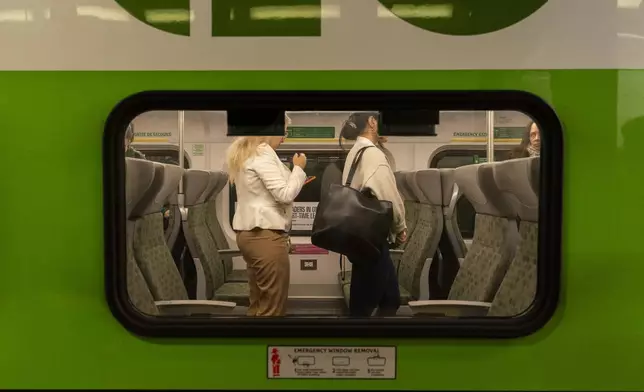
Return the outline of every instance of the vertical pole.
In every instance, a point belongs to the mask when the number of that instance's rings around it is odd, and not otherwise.
[[[487,162],[494,162],[494,111],[486,111],[486,118],[487,140]]]
[[[178,111],[178,120],[179,142],[179,166],[184,170],[184,139],[185,117],[185,111]],[[183,176],[179,184],[179,194],[183,196]]]

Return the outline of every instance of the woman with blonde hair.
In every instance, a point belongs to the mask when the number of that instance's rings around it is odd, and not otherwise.
[[[293,156],[293,171],[289,170],[282,162],[275,151],[284,140],[285,136],[248,136],[239,138],[228,148],[227,161],[230,182],[235,185],[238,203],[233,220],[233,228],[237,234],[237,244],[247,265],[250,290],[249,316],[282,316],[286,314],[286,307],[290,278],[289,250],[290,246],[289,235],[292,213],[292,203],[300,191],[307,177],[304,171],[306,164],[306,156],[300,152]],[[287,125],[291,120],[286,116]]]

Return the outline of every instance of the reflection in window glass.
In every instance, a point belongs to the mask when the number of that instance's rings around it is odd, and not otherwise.
[[[426,318],[452,316],[512,316],[524,312],[532,303],[536,286],[536,265],[540,136],[524,114],[505,112],[496,119],[503,125],[495,128],[495,162],[487,163],[486,112],[440,112],[440,124],[414,124],[415,136],[396,136],[391,126],[388,139],[379,138],[378,129],[388,124],[375,112],[287,112],[284,135],[234,138],[227,136],[228,123],[226,112],[154,112],[143,114],[132,125],[144,159],[126,158],[128,290],[132,304],[141,312],[161,316],[199,317],[310,316],[322,317],[381,316]],[[311,228],[329,183],[340,183],[345,163],[363,146],[376,147],[362,161],[356,182],[393,202],[395,217],[387,229],[393,235],[382,240],[382,258],[375,260],[341,259],[337,253],[311,244]],[[463,194],[454,211],[448,207],[456,184]],[[464,301],[472,305],[454,308],[446,302],[426,302],[436,298]],[[518,289],[511,283],[520,276],[534,276]],[[178,166],[180,148],[187,154],[183,169]],[[398,172],[386,165],[388,158],[395,160]],[[352,265],[359,262],[368,267],[352,271]],[[433,131],[424,137],[419,131],[425,126]],[[515,258],[502,249],[514,248]],[[430,269],[430,282],[422,271]],[[473,145],[462,145],[464,137]],[[339,136],[346,137],[340,148]],[[443,282],[437,289],[432,282]]]

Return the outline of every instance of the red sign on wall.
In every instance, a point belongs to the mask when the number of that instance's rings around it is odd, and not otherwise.
[[[325,255],[329,253],[328,250],[323,249],[318,247],[311,244],[293,244],[292,246],[292,250],[291,254],[305,254],[309,255],[314,254],[321,254]]]

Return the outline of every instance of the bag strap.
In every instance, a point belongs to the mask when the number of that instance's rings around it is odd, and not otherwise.
[[[345,186],[350,186],[358,166],[366,149],[376,146],[366,146],[359,150],[354,159],[350,168],[350,170],[346,181]]]

